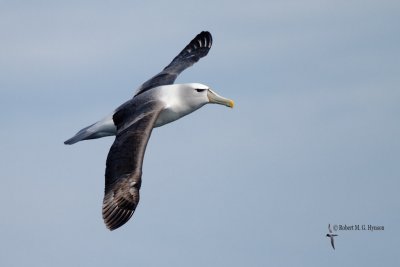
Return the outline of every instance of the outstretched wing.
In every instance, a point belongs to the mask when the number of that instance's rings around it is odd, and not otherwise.
[[[187,68],[191,66],[195,63],[201,58],[207,55],[212,45],[212,36],[208,31],[204,31],[199,34],[180,52],[164,70],[153,77],[140,86],[136,92],[135,96],[157,86],[173,84],[179,74]]]
[[[141,184],[142,165],[146,147],[156,120],[159,114],[163,108],[163,104],[154,100],[149,100],[145,103],[136,104],[137,100],[133,99],[128,102],[119,110],[114,115],[113,119],[117,127],[117,133],[115,141],[111,147],[106,161],[105,184],[105,193],[102,211],[104,221],[108,229],[113,230],[123,225],[130,219],[134,212],[139,201],[139,192]]]
[[[331,244],[334,250],[335,250],[334,242],[334,238],[332,237],[330,237],[331,241]]]
[[[331,225],[329,223],[328,226],[329,233],[332,233]]]

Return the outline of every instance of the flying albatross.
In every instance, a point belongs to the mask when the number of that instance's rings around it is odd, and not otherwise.
[[[83,140],[94,139],[108,136],[117,135],[111,147],[106,160],[105,181],[105,192],[102,210],[104,222],[108,229],[113,230],[118,228],[127,222],[133,214],[139,202],[139,191],[141,186],[142,166],[145,150],[153,128],[172,122],[198,109],[204,105],[210,103],[220,104],[233,108],[235,102],[219,95],[206,85],[198,83],[173,84],[180,73],[207,55],[212,45],[212,37],[209,32],[204,31],[199,34],[159,73],[141,85],[132,98],[120,106],[113,112],[101,120],[79,131],[76,135],[63,143],[70,145]]]
[[[329,237],[330,239],[332,248],[335,250],[334,239],[334,237],[338,236],[337,234],[333,234],[330,223],[328,226],[329,233],[325,235],[327,236],[325,237]]]

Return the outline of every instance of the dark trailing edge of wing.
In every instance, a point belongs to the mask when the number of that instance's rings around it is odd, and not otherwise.
[[[207,31],[203,31],[195,37],[172,61],[169,65],[164,68],[163,71],[153,77],[140,86],[135,95],[135,96],[140,94],[150,89],[158,86],[165,85],[173,84],[180,73],[197,62],[200,58],[205,57],[208,53],[212,45],[212,35]]]

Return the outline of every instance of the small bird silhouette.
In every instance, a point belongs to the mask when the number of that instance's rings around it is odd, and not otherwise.
[[[335,250],[334,241],[334,237],[339,235],[335,234],[333,234],[330,224],[328,226],[329,233],[325,235],[327,236],[325,237],[329,237],[331,242],[331,244],[334,250]]]

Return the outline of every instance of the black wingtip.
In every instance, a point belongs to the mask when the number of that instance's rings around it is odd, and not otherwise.
[[[208,31],[201,31],[196,37],[204,36],[208,38],[211,38],[212,40],[212,36],[210,32]]]
[[[103,206],[103,219],[106,226],[110,231],[112,231],[120,227],[130,220],[129,219],[133,216],[134,210],[129,210],[118,207],[119,206],[114,204],[116,203],[107,203],[107,204]]]
[[[197,47],[211,48],[213,39],[211,33],[208,31],[202,31],[188,44],[187,48],[199,48]]]
[[[189,65],[191,65],[196,62],[201,58],[207,55],[212,45],[213,40],[212,37],[211,33],[207,31],[202,31],[192,39],[188,45],[174,58],[173,62],[177,60],[185,60],[189,59],[193,62]],[[169,66],[165,67],[168,68]]]
[[[72,145],[73,143],[69,140],[63,142],[65,143],[63,144],[68,145]]]
[[[135,210],[137,205],[138,199],[136,200],[137,202],[130,200],[124,199],[123,197],[119,198],[114,198],[114,194],[112,191],[105,195],[103,202],[102,213],[104,222],[107,228],[112,231],[122,226],[129,221],[133,214]]]

